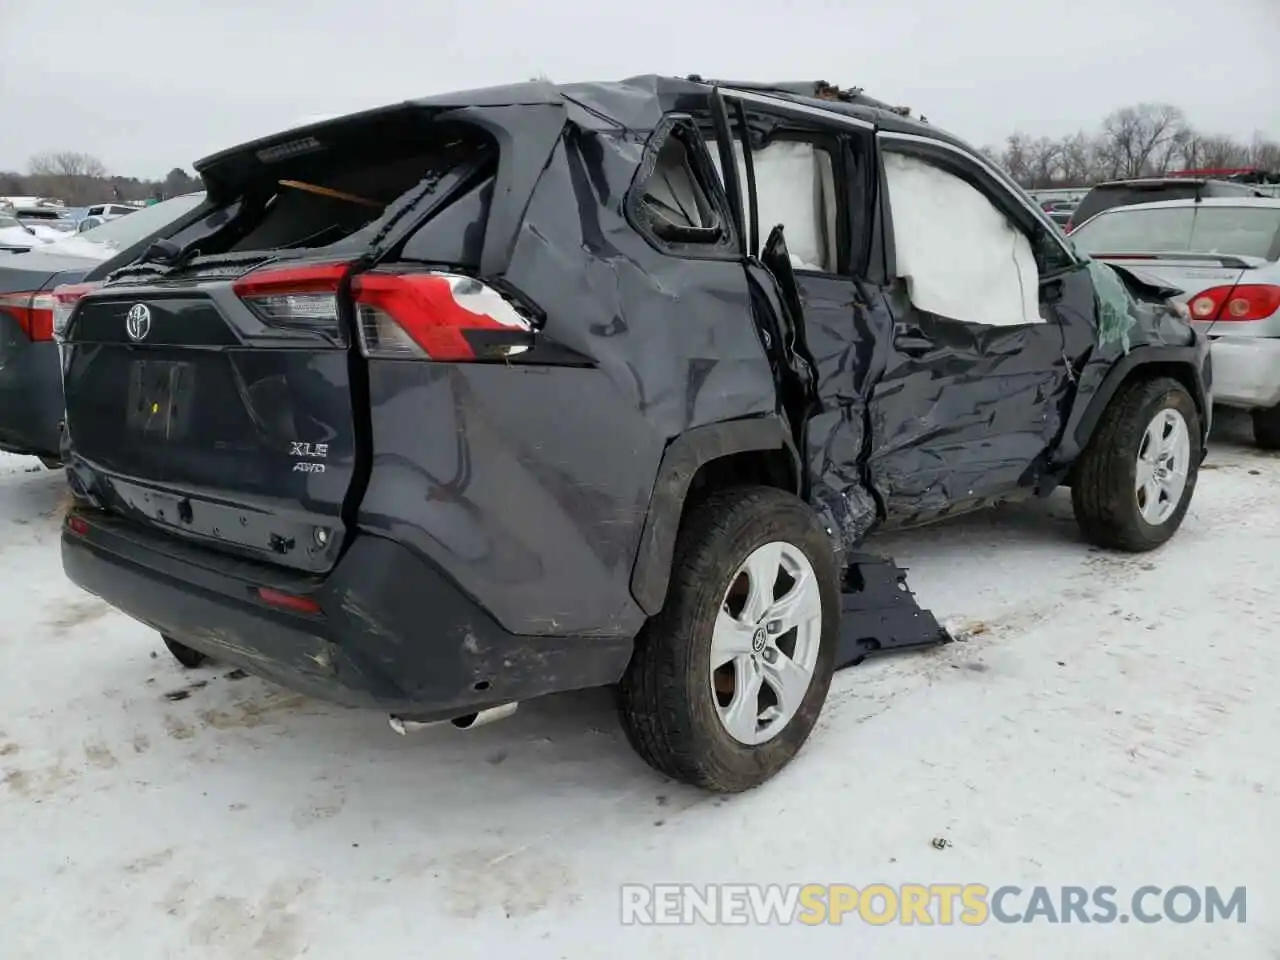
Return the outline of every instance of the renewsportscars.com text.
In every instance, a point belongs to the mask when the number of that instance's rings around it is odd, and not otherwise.
[[[738,925],[802,924],[811,926],[854,922],[872,925],[933,925],[1032,924],[1190,923],[1247,922],[1246,887],[1144,885],[1124,894],[1113,886],[1030,886],[945,883],[888,885],[879,882],[861,888],[845,884],[758,885],[754,884],[634,884],[622,886],[622,924],[631,925],[727,924]]]

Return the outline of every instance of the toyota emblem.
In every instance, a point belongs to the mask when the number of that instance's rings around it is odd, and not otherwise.
[[[126,316],[126,332],[130,339],[136,342],[142,341],[148,336],[151,326],[151,311],[145,304],[137,303],[130,308]]]

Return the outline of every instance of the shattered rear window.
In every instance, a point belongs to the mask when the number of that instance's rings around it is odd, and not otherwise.
[[[496,162],[497,149],[488,135],[472,125],[438,121],[422,110],[406,110],[390,115],[335,124],[317,130],[307,151],[266,148],[240,151],[217,160],[205,177],[229,182],[216,192],[224,210],[233,211],[211,235],[191,239],[190,244],[204,258],[251,252],[332,248],[337,244],[365,246],[375,242],[410,203],[472,183],[457,183],[463,171],[486,171]]]

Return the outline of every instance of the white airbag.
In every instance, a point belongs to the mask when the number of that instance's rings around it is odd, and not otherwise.
[[[913,157],[887,151],[883,154],[893,223],[898,275],[907,279],[909,297],[915,308],[956,320],[1000,326],[1045,322],[1039,312],[1038,271],[1030,241],[978,190],[960,178]]]
[[[834,184],[830,176],[831,165],[824,152],[807,143],[791,141],[780,141],[752,152],[758,204],[758,215],[762,244],[775,225],[782,224],[793,264],[802,270],[832,271],[831,245],[827,241],[827,223],[834,225]],[[743,211],[749,215],[750,207],[746,192],[748,185],[745,161],[740,144],[734,142],[743,196]],[[718,173],[723,177],[715,142],[709,142],[708,147]]]

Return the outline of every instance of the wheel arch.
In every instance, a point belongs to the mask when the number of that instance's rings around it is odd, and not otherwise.
[[[1168,376],[1185,387],[1195,403],[1201,422],[1201,446],[1207,438],[1212,416],[1208,385],[1201,373],[1201,352],[1198,346],[1153,346],[1137,346],[1114,364],[1088,402],[1073,410],[1056,458],[1068,471],[1088,445],[1100,422],[1104,412],[1122,389],[1136,382]]]
[[[669,442],[660,461],[632,571],[630,588],[636,602],[650,617],[660,611],[666,599],[677,537],[688,507],[714,491],[742,485],[766,485],[801,494],[803,479],[800,460],[786,422],[780,416],[773,415],[720,422],[693,428]]]

